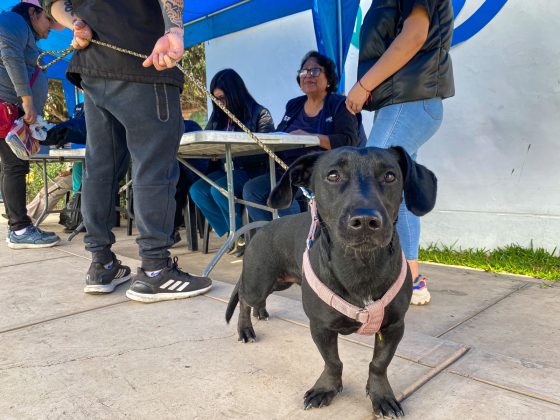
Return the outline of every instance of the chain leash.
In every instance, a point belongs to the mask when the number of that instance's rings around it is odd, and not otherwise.
[[[201,82],[197,80],[191,72],[187,70],[177,62],[176,66],[194,85],[198,90],[206,95],[216,105],[234,122],[272,158],[282,169],[287,170],[288,166],[268,147],[259,139],[229,110],[211,93],[206,88]],[[64,50],[42,52],[37,59],[37,64],[40,69],[44,70],[62,59],[71,53],[74,49],[72,46]],[[149,56],[126,49],[115,46],[92,38],[91,42],[98,45],[112,49],[119,52],[146,60],[145,59]],[[52,55],[57,57],[47,64],[41,64],[41,59],[47,55]]]

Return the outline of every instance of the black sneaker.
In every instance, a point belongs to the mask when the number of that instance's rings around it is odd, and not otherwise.
[[[210,290],[212,286],[212,282],[209,278],[195,276],[180,270],[177,264],[178,259],[174,256],[172,264],[165,268],[157,275],[153,277],[149,277],[143,269],[139,268],[133,283],[127,291],[126,296],[130,299],[146,303],[187,298],[203,294]]]
[[[88,271],[86,278],[86,285],[83,292],[90,294],[104,294],[113,292],[116,286],[127,281],[131,278],[131,271],[129,267],[122,265],[120,260],[117,260],[115,255],[112,252],[113,262],[111,269],[106,269],[102,263],[92,262]]]

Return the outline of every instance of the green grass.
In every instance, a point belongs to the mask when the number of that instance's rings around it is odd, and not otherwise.
[[[425,248],[420,248],[419,257],[420,261],[462,266],[480,269],[490,272],[503,272],[524,275],[547,280],[560,280],[560,257],[556,256],[556,249],[549,251],[542,248],[525,248],[518,245],[510,245],[493,250],[477,249],[456,249],[452,246],[436,245],[432,244]]]

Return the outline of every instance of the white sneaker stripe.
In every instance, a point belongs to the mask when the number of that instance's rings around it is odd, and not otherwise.
[[[170,285],[169,289],[167,289],[172,291],[176,289],[176,288],[184,282],[181,281],[176,281],[171,287]]]
[[[115,277],[116,279],[117,277],[117,279],[122,277],[124,274],[124,270],[121,268],[120,268],[117,273]]]
[[[160,286],[160,289],[166,289],[167,287],[175,282],[175,280],[168,280],[167,282]]]
[[[184,282],[183,285],[182,285],[176,290],[179,292],[183,291],[190,283],[191,282]]]

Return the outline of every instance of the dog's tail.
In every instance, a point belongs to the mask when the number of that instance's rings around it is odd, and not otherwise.
[[[226,311],[225,318],[227,323],[229,323],[232,317],[236,307],[239,301],[239,289],[241,281],[242,280],[239,280],[234,289],[230,298]]]

